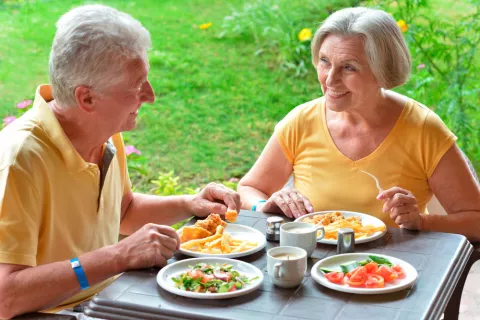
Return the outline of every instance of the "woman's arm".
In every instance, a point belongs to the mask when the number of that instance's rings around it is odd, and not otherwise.
[[[264,149],[252,168],[249,171],[239,182],[237,190],[241,197],[242,207],[244,209],[250,210],[257,201],[263,199],[268,199],[275,192],[281,189],[285,184],[293,171],[293,167],[284,154],[276,137],[272,135]]]
[[[429,179],[429,183],[435,195],[448,214],[447,216],[433,215],[422,215],[422,229],[431,231],[448,232],[462,234],[472,241],[480,241],[480,188],[478,183],[471,172],[466,161],[457,145],[453,145],[443,156],[433,174]]]
[[[272,136],[266,146],[262,153],[252,168],[240,182],[238,186],[238,192],[241,196],[242,208],[250,210],[259,200],[268,200],[257,207],[257,211],[261,211],[273,213],[282,213],[291,218],[296,218],[307,213],[313,212],[313,208],[309,200],[298,191],[290,188],[283,188],[289,177],[293,171],[293,166],[284,154],[276,137]]]

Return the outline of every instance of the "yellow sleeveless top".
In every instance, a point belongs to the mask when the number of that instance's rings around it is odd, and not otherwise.
[[[315,211],[336,210],[347,210],[365,213],[378,217],[389,227],[398,227],[387,213],[382,212],[383,201],[375,199],[378,193],[374,180],[359,170],[364,170],[377,176],[384,190],[396,186],[412,191],[416,198],[421,212],[425,212],[427,202],[432,198],[432,191],[428,182],[442,156],[455,142],[457,138],[434,112],[413,100],[409,99],[395,125],[383,142],[370,155],[355,161],[348,158],[338,150],[330,134],[326,123],[324,98],[319,98],[296,107],[276,126],[275,134],[288,161],[293,164],[294,186],[311,201]]]

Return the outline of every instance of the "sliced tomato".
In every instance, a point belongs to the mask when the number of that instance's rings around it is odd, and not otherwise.
[[[386,283],[395,280],[398,276],[398,274],[391,268],[387,266],[383,265],[382,265],[378,268],[377,273],[377,274],[382,276],[384,278],[384,282]]]
[[[237,290],[236,285],[233,285],[228,291],[228,292],[232,292]]]
[[[369,263],[364,266],[367,270],[367,274],[375,274],[378,269],[378,264],[375,262],[371,262]]]
[[[199,278],[203,278],[204,274],[201,270],[192,270],[188,272],[189,276],[190,276],[195,279]]]
[[[343,272],[330,272],[324,275],[326,279],[330,282],[335,283],[341,283],[343,282],[344,274]]]
[[[382,276],[375,274],[369,274],[365,283],[365,287],[370,288],[383,288],[384,286],[384,279]]]
[[[360,267],[351,272],[353,273],[351,275],[347,280],[344,281],[349,285],[355,287],[359,287],[364,285],[367,279],[367,272],[365,267]]]
[[[406,274],[403,268],[400,265],[396,265],[392,267],[393,271],[395,271],[397,274],[399,279],[405,278]]]
[[[349,278],[350,278],[354,272],[355,273],[358,269],[363,268],[365,267],[361,266],[359,267],[358,267],[349,272],[344,275]]]
[[[214,276],[212,275],[204,274],[202,279],[201,282],[204,283],[208,283],[206,282],[210,281],[214,279]]]

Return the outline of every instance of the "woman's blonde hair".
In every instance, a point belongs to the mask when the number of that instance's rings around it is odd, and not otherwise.
[[[382,88],[389,89],[402,85],[408,80],[411,70],[411,59],[410,54],[402,34],[395,20],[387,13],[381,10],[372,9],[360,7],[342,9],[332,14],[324,21],[316,32],[312,42],[312,63],[316,68],[319,58],[319,51],[322,44],[326,37],[331,34],[342,36],[360,36],[364,40],[365,52],[369,60],[369,64],[377,80]]]

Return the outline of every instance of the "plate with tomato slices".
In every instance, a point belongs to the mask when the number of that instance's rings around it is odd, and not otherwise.
[[[385,255],[366,253],[349,253],[332,256],[319,261],[312,267],[311,274],[314,280],[319,284],[334,290],[350,293],[361,294],[377,294],[388,293],[402,290],[411,287],[416,281],[418,277],[418,273],[414,267],[406,261],[393,257]]]

